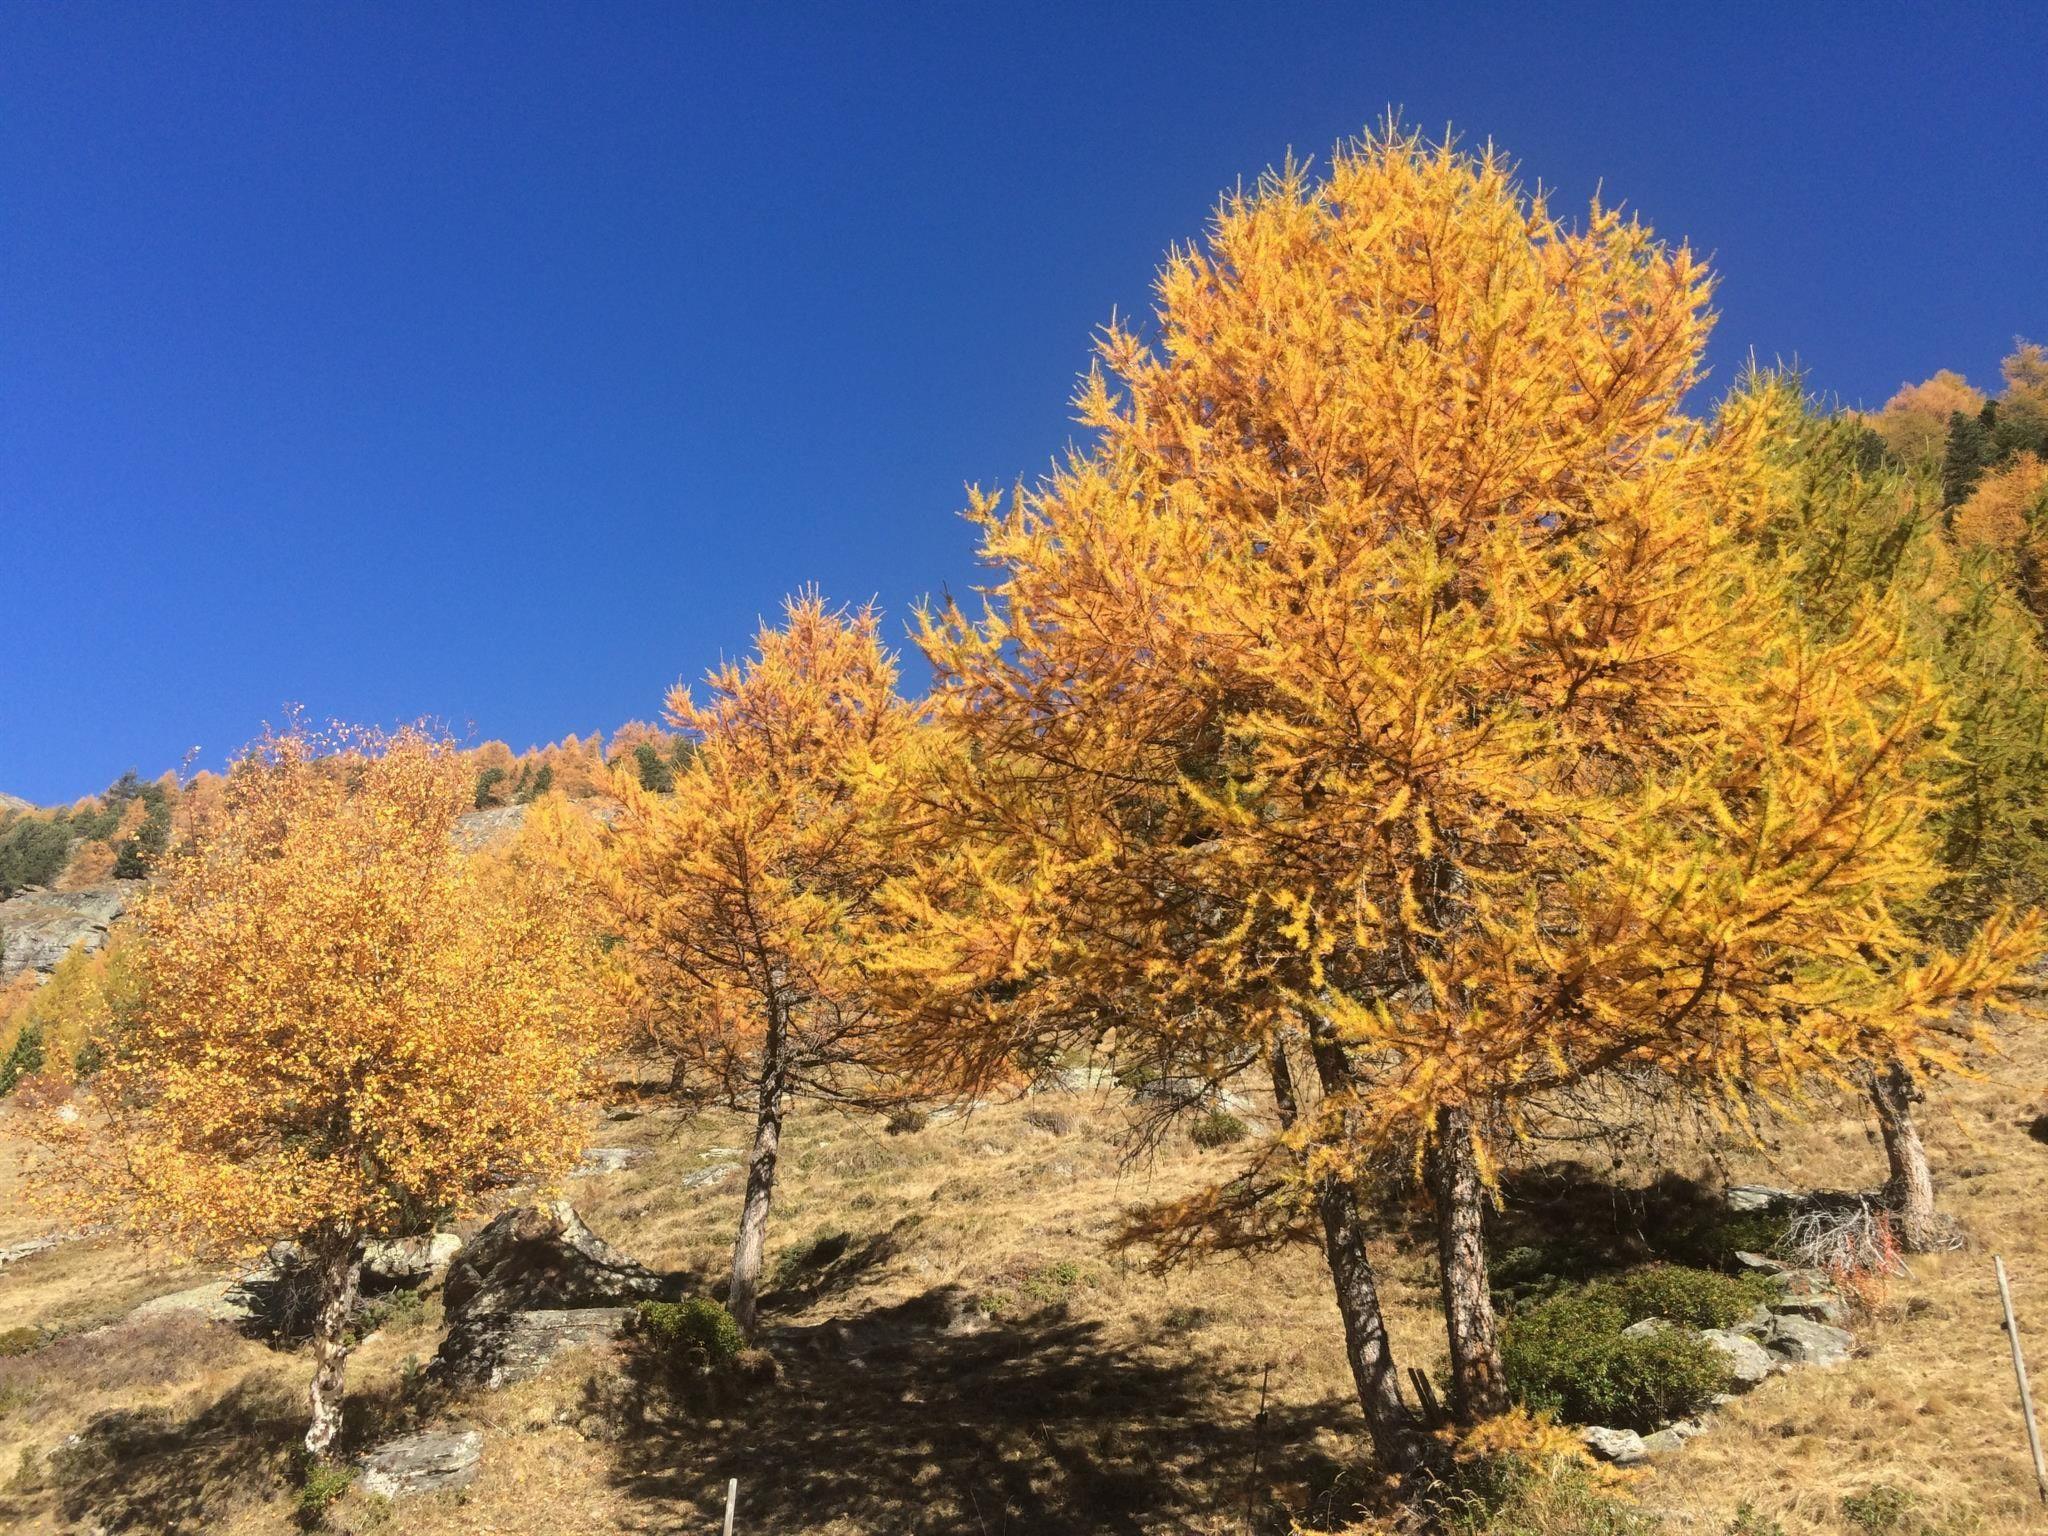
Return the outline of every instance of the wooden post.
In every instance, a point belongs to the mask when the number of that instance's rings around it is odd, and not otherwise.
[[[2040,1442],[2020,1338],[2011,1298],[2006,1270],[2001,1257],[1994,1255],[1995,1269],[2034,1469],[2037,1481],[2037,1489],[2044,1505],[2048,1505],[2048,1465],[2044,1465],[2043,1450]]]
[[[733,1536],[737,1493],[737,1478],[729,1479],[724,1515],[723,1536]]]

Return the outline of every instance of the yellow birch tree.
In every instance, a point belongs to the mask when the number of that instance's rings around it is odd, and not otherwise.
[[[298,729],[266,740],[232,768],[212,835],[171,854],[135,912],[141,991],[73,1121],[51,1118],[46,1135],[66,1201],[78,1212],[202,1254],[245,1252],[285,1238],[299,1244],[319,1285],[307,1448],[327,1454],[339,1429],[349,1319],[366,1239],[417,1234],[477,1207],[494,1189],[557,1175],[574,1159],[598,1012],[588,981],[594,948],[557,875],[518,855],[487,865],[457,850],[450,833],[474,785],[453,746],[414,730],[317,738]]]

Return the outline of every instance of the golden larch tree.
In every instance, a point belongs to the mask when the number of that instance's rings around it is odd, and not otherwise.
[[[627,755],[611,776],[622,809],[607,827],[586,826],[578,856],[633,979],[636,1005],[657,1041],[677,1055],[677,1086],[697,1096],[752,1109],[755,1123],[727,1303],[737,1323],[751,1337],[784,1119],[793,1100],[808,1095],[846,1103],[887,1100],[885,1020],[864,972],[877,888],[908,850],[893,815],[895,774],[915,745],[916,715],[896,691],[897,665],[881,642],[876,612],[836,613],[813,591],[788,601],[782,626],[761,628],[752,657],[714,670],[701,703],[683,686],[669,694],[665,719],[691,743],[670,790],[650,788]]]
[[[308,1450],[324,1455],[338,1434],[349,1323],[366,1239],[426,1233],[512,1183],[553,1178],[574,1159],[599,1014],[590,981],[594,944],[568,902],[567,884],[539,861],[516,855],[488,862],[459,852],[450,834],[472,788],[467,765],[448,743],[411,729],[386,737],[352,731],[321,739],[297,729],[268,739],[233,766],[211,834],[169,856],[135,913],[140,988],[75,1119],[52,1118],[47,1135],[65,1199],[87,1219],[109,1221],[198,1254],[234,1254],[286,1239],[297,1243],[318,1287]]]
[[[1157,339],[1112,323],[1077,403],[1094,440],[1009,504],[978,494],[972,511],[997,578],[979,617],[946,606],[922,617],[939,726],[969,746],[926,794],[957,851],[889,893],[902,928],[888,960],[926,1000],[933,1036],[1029,1037],[1061,1019],[1137,1042],[1173,1071],[1218,1081],[1263,1062],[1281,1108],[1294,1195],[1319,1221],[1359,1393],[1383,1466],[1406,1472],[1425,1454],[1386,1340],[1359,1202],[1374,1164],[1419,1158],[1435,1203],[1455,1409],[1469,1420],[1503,1405],[1481,1219],[1496,1154],[1544,1101],[1607,1074],[1650,1074],[1717,1094],[1729,1107],[1867,1054],[1934,1050],[1947,999],[1989,987],[2012,947],[2001,929],[1968,957],[1925,963],[1892,909],[1933,879],[1923,826],[1932,799],[1917,766],[1943,725],[1939,692],[1903,655],[1892,616],[1872,605],[1828,643],[1801,626],[1775,573],[1737,536],[1764,494],[1754,438],[1707,431],[1682,413],[1708,328],[1708,276],[1690,254],[1602,206],[1575,230],[1518,188],[1504,162],[1393,132],[1340,151],[1321,181],[1292,164],[1224,202],[1205,242],[1176,252],[1160,277]]]

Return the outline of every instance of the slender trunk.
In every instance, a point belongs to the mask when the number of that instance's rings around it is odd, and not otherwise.
[[[1910,1251],[1925,1251],[1936,1242],[1939,1230],[1931,1172],[1911,1107],[1924,1096],[1905,1065],[1895,1059],[1870,1077],[1869,1090],[1877,1115],[1890,1170],[1884,1197],[1897,1218],[1901,1244]]]
[[[1346,1351],[1360,1405],[1366,1417],[1377,1460],[1385,1472],[1405,1479],[1424,1465],[1427,1443],[1420,1420],[1404,1401],[1365,1240],[1365,1227],[1355,1183],[1333,1174],[1317,1179],[1314,1192],[1324,1234],[1324,1251],[1346,1337]],[[1291,1125],[1297,1111],[1294,1087],[1284,1052],[1276,1046],[1268,1062],[1282,1119]],[[1317,1045],[1313,1052],[1325,1092],[1340,1090],[1349,1085],[1349,1069],[1338,1047]]]
[[[304,1440],[307,1450],[317,1457],[327,1456],[341,1429],[344,1371],[349,1350],[348,1329],[357,1296],[362,1260],[362,1244],[355,1232],[328,1232],[309,1245],[309,1254],[316,1267],[319,1298],[313,1329],[314,1371],[309,1393],[311,1423]]]
[[[777,1164],[787,1082],[788,1027],[783,1005],[778,1001],[771,1005],[769,1028],[763,1044],[756,1127],[739,1230],[734,1249],[727,1307],[744,1336],[751,1340],[755,1331],[758,1291]]]
[[[1450,1347],[1452,1412],[1460,1423],[1469,1424],[1502,1412],[1507,1406],[1491,1293],[1483,1220],[1485,1195],[1469,1111],[1445,1107],[1438,1112],[1426,1170],[1435,1204],[1442,1300]]]

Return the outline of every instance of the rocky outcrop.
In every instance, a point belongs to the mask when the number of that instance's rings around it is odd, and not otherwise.
[[[622,1254],[598,1237],[565,1200],[506,1212],[479,1233],[450,1264],[443,1290],[449,1329],[436,1361],[444,1375],[492,1388],[531,1377],[562,1351],[610,1338],[618,1332],[633,1304],[646,1299],[671,1299],[683,1293],[687,1277],[662,1275]]]
[[[420,1432],[382,1443],[358,1460],[360,1490],[375,1497],[394,1499],[422,1493],[459,1489],[475,1481],[482,1444],[482,1434],[475,1430]]]
[[[463,1247],[461,1239],[453,1233],[436,1232],[413,1237],[373,1240],[364,1246],[362,1285],[371,1290],[413,1287],[423,1284],[449,1265]]]
[[[619,1335],[633,1309],[625,1307],[590,1307],[575,1309],[543,1309],[472,1317],[451,1328],[437,1356],[438,1367],[448,1378],[491,1391],[535,1377],[560,1354],[572,1349],[603,1343]]]
[[[1,984],[26,971],[49,972],[77,945],[93,951],[105,944],[109,930],[132,903],[144,882],[125,880],[69,891],[36,889],[24,891],[0,903],[0,977]]]

